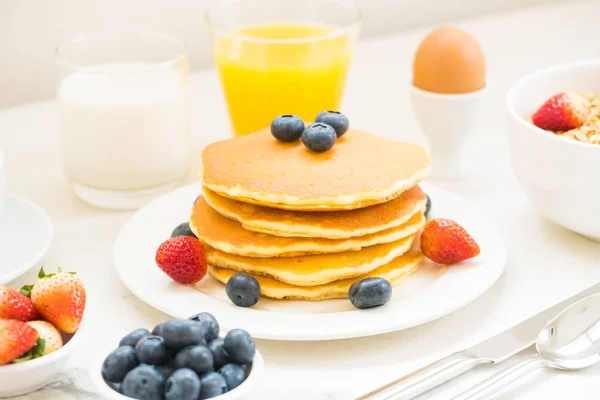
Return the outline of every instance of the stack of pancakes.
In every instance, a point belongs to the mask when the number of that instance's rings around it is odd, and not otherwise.
[[[260,282],[262,296],[280,299],[322,300],[347,297],[349,288],[355,281],[372,276],[384,277],[393,285],[418,268],[422,256],[413,242],[425,222],[426,197],[417,184],[429,170],[430,158],[422,146],[380,138],[361,131],[351,130],[338,140],[332,149],[324,153],[314,153],[305,148],[300,142],[286,143],[278,141],[267,130],[249,135],[210,144],[202,152],[202,171],[203,193],[194,206],[189,226],[206,246],[206,256],[212,277],[224,283],[238,271],[252,275]]]

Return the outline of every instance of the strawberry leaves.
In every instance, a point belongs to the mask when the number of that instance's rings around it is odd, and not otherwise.
[[[48,274],[47,275],[45,271],[43,265],[38,273],[38,279],[42,279],[47,278],[54,276],[59,273],[62,273],[62,270],[61,266],[57,267],[57,273],[52,273]],[[31,293],[34,286],[35,285],[25,285],[20,289],[20,293],[30,298],[31,297]],[[74,275],[77,273],[75,272],[68,272],[69,274]]]
[[[44,267],[42,266],[38,274],[38,278],[41,279],[54,276],[56,273],[45,274]],[[61,271],[61,269],[59,266],[58,268],[58,273],[62,272]]]
[[[13,363],[18,363],[31,360],[37,358],[43,357],[46,344],[45,339],[39,337],[34,347],[26,353],[21,356],[13,361]]]
[[[20,289],[20,293],[30,298],[31,297],[31,293],[34,285],[25,285]]]

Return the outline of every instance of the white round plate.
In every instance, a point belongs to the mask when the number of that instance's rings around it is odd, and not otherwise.
[[[166,276],[155,264],[155,252],[159,245],[168,238],[175,226],[188,219],[192,205],[200,190],[199,183],[181,188],[154,201],[135,213],[122,228],[116,240],[114,252],[116,269],[124,284],[139,298],[153,307],[177,318],[186,318],[204,310],[215,315],[224,329],[242,328],[257,338],[280,340],[326,340],[358,337],[379,334],[409,328],[446,315],[469,303],[489,289],[502,273],[505,264],[506,254],[503,238],[488,217],[471,204],[457,195],[433,186],[423,184],[422,188],[430,195],[432,202],[431,217],[442,217],[456,220],[468,230],[481,247],[481,254],[475,258],[449,268],[441,268],[427,262],[402,284],[395,288],[391,301],[382,307],[365,310],[355,309],[348,300],[330,300],[318,302],[272,300],[263,298],[252,308],[237,307],[228,300],[223,285],[209,276],[197,285],[189,286],[178,284]]]
[[[38,206],[26,199],[8,194],[3,210],[0,214],[0,284],[4,284],[15,279],[26,272],[31,268],[36,266],[49,249],[53,238],[53,225],[47,214]]]

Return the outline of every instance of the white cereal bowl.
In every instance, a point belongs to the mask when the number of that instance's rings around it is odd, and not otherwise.
[[[591,92],[600,93],[600,60],[579,62],[561,65],[539,71],[525,77],[514,84],[507,94],[508,130],[512,166],[517,179],[523,191],[540,213],[561,226],[595,240],[600,240],[600,180],[598,176],[600,169],[600,145],[585,143],[562,137],[538,128],[525,119],[534,112],[548,99],[558,92]]]
[[[257,349],[255,355],[251,368],[246,380],[239,386],[233,390],[222,395],[213,398],[216,400],[244,400],[248,398],[250,393],[253,389],[264,370],[264,359]],[[101,371],[104,360],[108,353],[97,361],[91,372],[91,377],[103,399],[118,400],[131,400],[132,398],[123,395],[110,388],[103,379]]]
[[[81,339],[83,323],[78,331],[70,337],[63,347],[56,351],[48,355],[36,359],[15,364],[11,364],[0,366],[0,398],[8,397],[19,396],[32,392],[39,389],[50,382],[52,378],[64,371],[67,363],[74,350],[76,349]]]

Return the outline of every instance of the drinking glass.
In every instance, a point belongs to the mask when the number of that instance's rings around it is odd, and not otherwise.
[[[189,122],[188,79],[188,58],[185,44],[178,39],[159,33],[114,31],[87,35],[78,35],[59,45],[56,51],[60,74],[57,90],[57,99],[61,129],[62,159],[66,175],[76,195],[87,203],[102,207],[116,209],[130,209],[139,207],[158,195],[178,185],[186,173],[188,162]]]
[[[219,73],[235,135],[244,135],[268,126],[275,117],[282,114],[296,114],[306,121],[312,121],[320,111],[339,110],[353,50],[358,35],[361,19],[361,13],[353,2],[338,0],[222,0],[207,10],[206,19],[211,35],[214,59]]]

